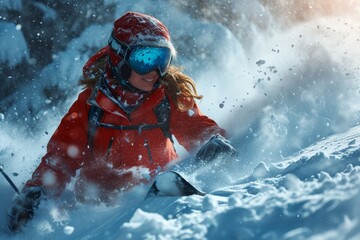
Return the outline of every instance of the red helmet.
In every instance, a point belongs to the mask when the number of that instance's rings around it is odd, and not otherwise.
[[[118,64],[124,56],[126,52],[123,52],[110,43],[118,42],[126,48],[131,48],[136,46],[157,47],[165,47],[170,49],[172,57],[175,57],[176,53],[175,49],[171,41],[169,32],[165,25],[157,19],[149,15],[138,13],[132,12],[128,12],[114,22],[114,27],[111,35],[109,40],[110,52],[110,56],[111,64],[114,65]]]
[[[91,58],[89,60],[85,65],[83,71],[89,69],[94,62],[105,55],[109,55],[109,64],[113,67],[118,65],[123,60],[127,50],[137,46],[156,47],[164,47],[170,49],[172,59],[176,56],[176,51],[171,41],[168,29],[166,28],[164,24],[157,19],[149,15],[132,12],[128,12],[114,22],[114,27],[109,40],[109,45],[101,50]]]
[[[114,22],[114,27],[112,36],[120,42],[125,44],[130,47],[137,46],[142,45],[140,46],[163,47],[168,47],[175,55],[175,50],[171,42],[169,32],[165,25],[155,18],[149,15],[138,13],[132,12],[128,12]]]

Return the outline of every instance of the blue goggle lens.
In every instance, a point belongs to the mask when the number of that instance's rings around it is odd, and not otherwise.
[[[166,74],[168,66],[170,65],[171,59],[171,53],[169,48],[161,47],[134,47],[130,52],[130,54],[127,60],[129,65],[133,70],[139,74],[144,75],[154,70],[158,71],[159,75],[163,76]]]

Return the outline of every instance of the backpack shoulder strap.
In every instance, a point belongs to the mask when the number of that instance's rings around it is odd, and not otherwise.
[[[174,142],[173,137],[170,130],[170,103],[168,97],[169,96],[165,96],[161,102],[154,108],[154,112],[155,112],[158,122],[159,123],[161,124],[161,129],[165,137],[169,138],[174,145]]]
[[[104,111],[100,108],[94,105],[91,105],[91,106],[88,113],[88,145],[91,150],[93,147],[93,143],[95,134],[99,124],[98,124],[101,120],[104,113]]]

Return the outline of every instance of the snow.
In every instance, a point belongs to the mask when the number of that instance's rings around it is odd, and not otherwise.
[[[41,3],[35,2],[36,3],[31,3],[35,6],[42,11],[43,11],[44,17],[43,16],[43,21],[45,22],[49,20],[55,20],[57,16],[56,12],[51,8],[47,6],[46,5]]]
[[[347,4],[335,0],[334,5],[342,3],[339,10],[326,5],[324,1],[311,7],[311,18],[305,14],[296,21],[294,12],[286,10],[300,2],[284,1],[262,5],[262,1],[232,2],[232,11],[239,12],[238,34],[219,24],[196,19],[172,6],[170,1],[158,1],[162,4],[139,0],[118,4],[114,18],[129,10],[144,12],[155,15],[168,26],[179,55],[177,60],[197,82],[199,93],[205,96],[199,105],[203,112],[213,118],[231,134],[231,139],[239,153],[237,161],[229,162],[219,159],[196,171],[191,166],[192,159],[177,145],[178,153],[186,160],[174,166],[189,181],[208,194],[201,196],[195,195],[183,197],[173,196],[144,198],[150,185],[140,185],[120,195],[114,206],[80,204],[73,201],[72,183],[59,200],[44,201],[22,234],[13,235],[6,229],[6,213],[15,194],[5,179],[0,178],[0,239],[88,239],[317,239],[360,239],[360,211],[357,206],[360,199],[360,129],[359,30],[359,4],[351,0]],[[54,53],[53,62],[44,68],[35,81],[22,87],[32,96],[20,100],[14,109],[0,113],[0,165],[20,188],[29,177],[45,152],[46,144],[61,119],[62,114],[71,104],[79,90],[77,83],[83,63],[98,49],[106,44],[113,23],[89,26],[61,52]],[[0,23],[0,62],[13,66],[29,58],[26,43],[20,27],[5,21]],[[70,95],[58,108],[51,107],[42,87],[51,85]],[[41,130],[28,130],[28,119],[20,125],[13,125],[14,118],[28,111],[29,107],[36,113]],[[22,1],[2,1],[10,8],[20,8]],[[147,169],[132,169],[138,176],[148,177]],[[69,156],[76,156],[78,151],[75,145],[68,149]],[[170,180],[164,175],[160,183],[166,189]],[[46,17],[56,17],[55,13],[50,11]]]
[[[0,55],[0,64],[7,64],[12,67],[24,60],[28,59],[28,54],[27,45],[23,35],[21,31],[21,25],[16,25],[11,23],[5,22],[0,22],[0,42],[1,46],[7,46],[2,48]]]
[[[20,10],[22,7],[23,1],[21,0],[1,0],[0,10],[8,9],[13,10]]]
[[[160,173],[156,178],[156,186],[160,193],[165,195],[168,196],[180,196],[182,195],[180,190],[176,187],[173,186],[177,183],[176,182],[177,176],[173,174],[170,172],[163,172],[165,173]]]

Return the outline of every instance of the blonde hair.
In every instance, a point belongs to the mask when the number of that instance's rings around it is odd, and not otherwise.
[[[204,96],[198,95],[195,83],[193,79],[187,75],[183,73],[182,68],[173,66],[170,66],[167,73],[164,77],[160,78],[160,81],[165,87],[166,94],[171,97],[178,109],[182,111],[186,111],[192,108],[195,102],[195,99],[200,99]]]
[[[85,71],[79,81],[80,86],[83,86],[83,88],[94,88],[97,82],[101,77],[105,70],[105,69],[107,62],[107,56],[103,56],[103,57],[96,61],[90,68]]]
[[[195,102],[195,99],[200,99],[204,96],[198,95],[196,87],[194,80],[190,77],[183,73],[182,68],[171,65],[168,70],[167,74],[159,79],[162,84],[165,88],[166,95],[170,97],[180,111],[186,111],[192,108]],[[104,72],[107,62],[107,57],[103,57],[93,64],[80,80],[79,84],[85,88],[94,88],[98,80]]]

